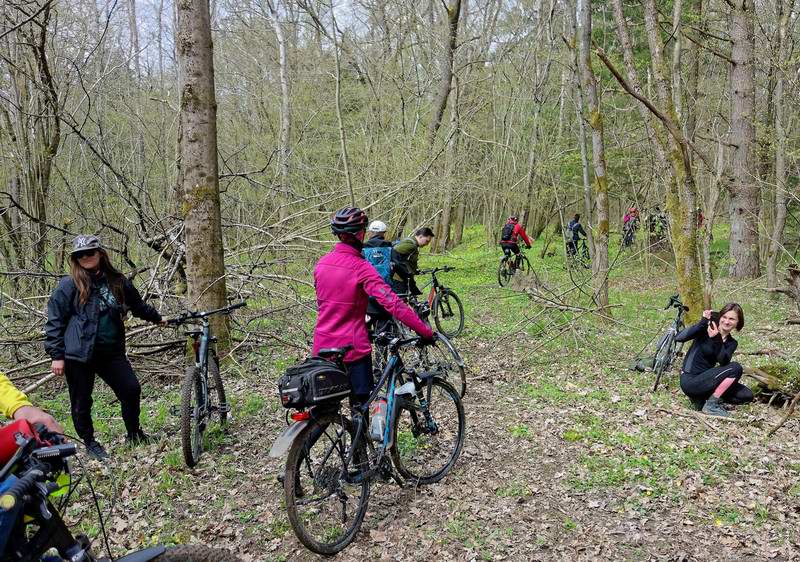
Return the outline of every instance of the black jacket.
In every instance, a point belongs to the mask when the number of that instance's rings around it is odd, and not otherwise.
[[[88,302],[84,305],[79,304],[79,293],[73,279],[65,275],[51,295],[47,306],[48,318],[45,327],[45,351],[54,360],[67,359],[87,363],[93,354],[99,319],[98,292],[94,287]],[[123,286],[124,303],[118,314],[112,315],[120,328],[120,333],[124,333],[123,317],[129,311],[137,318],[156,323],[161,321],[161,315],[151,306],[146,304],[138,291],[130,281],[125,279]]]
[[[694,341],[683,362],[682,372],[689,374],[698,374],[714,367],[718,364],[722,366],[729,364],[733,354],[739,344],[730,334],[724,343],[720,334],[711,339],[707,332],[708,320],[704,318],[697,323],[684,329],[675,338],[677,342]]]

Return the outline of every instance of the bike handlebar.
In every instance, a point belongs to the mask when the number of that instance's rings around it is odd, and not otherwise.
[[[680,299],[679,293],[671,296],[667,305],[664,310],[667,310],[672,307],[677,308],[681,308],[685,311],[689,311],[689,307],[684,305]]]
[[[16,481],[9,489],[0,496],[0,508],[5,511],[9,511],[15,508],[17,504],[23,500],[24,496],[31,492],[37,483],[45,479],[45,475],[42,470],[35,468],[30,470]]]
[[[178,325],[194,319],[202,319],[217,314],[228,314],[235,310],[246,306],[248,302],[244,300],[224,307],[207,311],[188,311],[174,318],[166,320],[168,325]]]
[[[449,272],[455,270],[456,268],[452,266],[445,266],[441,267],[438,267],[430,269],[420,270],[419,273],[423,275],[432,274],[439,272]]]
[[[393,334],[388,332],[381,332],[375,336],[375,344],[383,346],[388,346],[392,349],[396,349],[413,344],[417,345],[428,343],[420,336],[416,336],[408,338],[400,338]],[[438,334],[434,331],[434,341],[438,340]]]

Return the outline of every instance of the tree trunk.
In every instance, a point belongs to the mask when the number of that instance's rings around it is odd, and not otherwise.
[[[593,284],[597,305],[605,309],[608,305],[608,255],[609,221],[608,186],[604,145],[602,116],[597,89],[597,82],[591,64],[591,39],[592,27],[591,0],[578,0],[577,34],[579,45],[579,66],[583,87],[588,97],[589,122],[592,132],[592,160],[594,175],[594,198],[597,211],[593,239],[594,252],[592,256]]]
[[[182,134],[179,141],[182,214],[185,226],[188,296],[188,307],[195,309],[224,307],[227,297],[222,235],[217,150],[217,131],[213,52],[208,0],[184,0],[177,3],[177,22],[176,37],[180,82],[180,127]],[[220,351],[228,352],[230,336],[225,315],[216,315],[211,319],[218,338]]]
[[[642,93],[637,91],[621,75],[601,49],[597,53],[624,89],[647,107],[661,122],[667,134],[666,139],[657,134],[670,165],[670,180],[667,186],[667,205],[669,212],[670,228],[676,264],[678,287],[684,301],[690,308],[692,318],[698,318],[703,305],[703,299],[697,243],[697,191],[689,154],[689,142],[679,127],[672,96],[669,69],[665,62],[660,34],[660,25],[655,0],[643,0],[646,32],[650,53],[652,75],[660,109]],[[618,18],[617,27],[627,29],[627,23],[624,18]],[[626,45],[623,36],[629,34],[620,34],[624,49],[633,49],[629,40]],[[615,16],[622,13],[621,5],[615,9]],[[622,0],[614,0],[615,4]]]
[[[754,42],[754,0],[739,0],[732,3],[730,18],[730,35],[732,42],[731,57],[733,61],[730,78],[731,96],[731,113],[732,181],[730,187],[730,220],[731,224],[730,243],[730,276],[737,279],[758,277],[760,273],[758,243],[759,191],[755,176],[755,101]]]
[[[790,69],[784,67],[788,58],[788,31],[790,16],[794,9],[795,0],[788,0],[785,5],[784,0],[777,0],[779,7],[779,19],[777,61],[777,80],[774,95],[775,110],[774,114],[775,132],[775,218],[770,243],[767,265],[768,287],[777,287],[777,266],[782,246],[784,231],[787,215],[788,188],[786,164],[786,136],[784,112],[784,100],[786,76]]]
[[[447,24],[448,34],[444,52],[441,61],[441,78],[438,93],[433,105],[434,109],[433,116],[428,128],[428,138],[429,144],[433,144],[442,121],[450,93],[453,74],[453,63],[458,34],[458,27],[461,8],[461,0],[455,0],[452,5],[446,6],[447,14]]]
[[[281,90],[280,127],[280,135],[279,170],[280,184],[277,197],[279,213],[279,218],[284,221],[290,214],[289,204],[291,187],[289,178],[291,166],[291,106],[288,57],[285,36],[277,12],[271,2],[267,2],[267,15],[271,22],[275,33],[278,46]]]

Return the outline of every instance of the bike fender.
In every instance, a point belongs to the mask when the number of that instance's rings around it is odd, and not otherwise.
[[[156,546],[158,547],[153,547],[127,555],[122,558],[116,559],[115,562],[146,562],[150,561],[166,552],[166,548],[162,546]]]
[[[276,439],[271,448],[269,453],[269,457],[274,458],[279,458],[286,455],[292,444],[295,439],[299,434],[308,424],[309,420],[295,422],[285,429],[280,436]]]

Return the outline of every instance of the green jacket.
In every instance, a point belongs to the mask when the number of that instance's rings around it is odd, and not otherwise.
[[[398,281],[404,281],[409,279],[413,279],[418,270],[419,246],[414,236],[402,240],[395,245],[392,250],[393,278]]]

